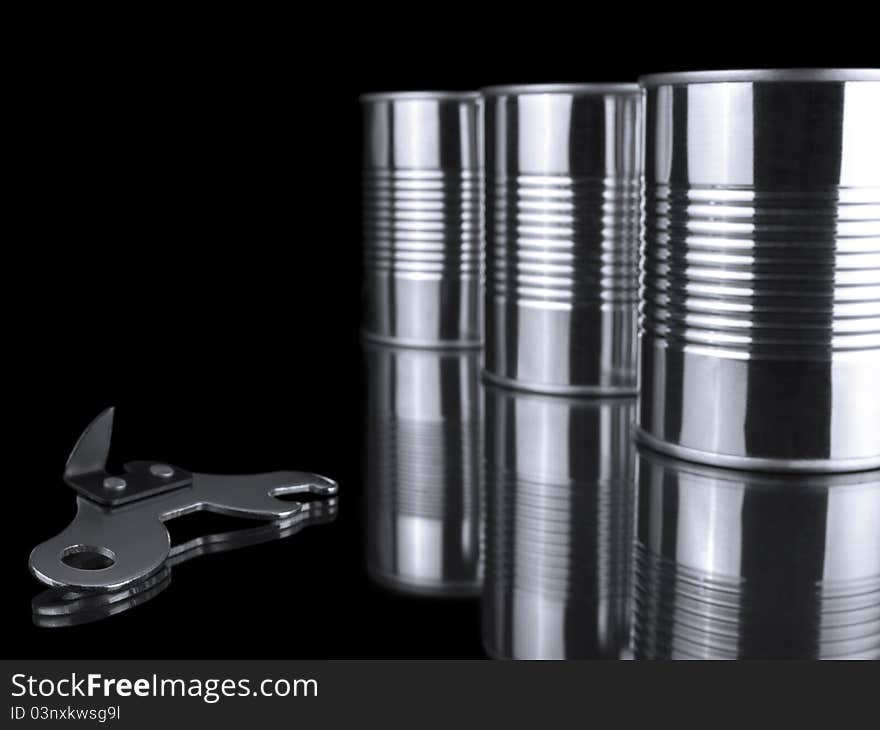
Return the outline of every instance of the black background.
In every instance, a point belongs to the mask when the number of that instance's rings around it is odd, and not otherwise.
[[[4,654],[13,657],[482,657],[478,602],[401,598],[369,583],[364,570],[362,518],[363,378],[358,333],[360,314],[360,93],[374,89],[467,89],[495,83],[630,80],[651,71],[711,68],[876,65],[880,52],[853,27],[805,29],[793,21],[774,29],[747,16],[741,26],[703,15],[663,20],[631,9],[620,16],[522,17],[509,25],[478,22],[471,12],[444,21],[403,10],[385,26],[339,6],[328,7],[326,17],[186,18],[45,17],[35,21],[11,67],[18,95],[6,108],[17,130],[7,141],[18,162],[8,203],[16,224],[6,231],[7,398],[13,405],[5,454]],[[60,479],[65,459],[81,430],[102,408],[118,407],[112,459],[157,458],[195,471],[236,473],[298,468],[328,474],[340,482],[340,515],[333,525],[311,528],[288,540],[198,559],[176,568],[170,588],[146,605],[94,625],[52,630],[32,626],[29,601],[42,588],[27,572],[30,548],[60,531],[74,515],[74,495]]]

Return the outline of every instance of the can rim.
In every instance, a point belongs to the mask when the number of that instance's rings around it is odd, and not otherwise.
[[[518,96],[534,94],[570,94],[593,95],[620,94],[635,94],[641,90],[637,82],[589,82],[586,83],[517,84],[497,85],[484,87],[480,91],[482,95],[487,96],[514,95]]]
[[[459,101],[475,101],[479,99],[479,93],[475,91],[426,90],[407,90],[405,91],[378,91],[365,93],[359,96],[359,102],[392,101],[429,100],[440,101],[444,100]]]
[[[741,69],[671,72],[644,75],[639,78],[639,84],[644,88],[651,88],[666,85],[683,85],[709,83],[766,82],[838,82],[861,81],[880,81],[880,69],[862,68],[792,68],[790,69]]]

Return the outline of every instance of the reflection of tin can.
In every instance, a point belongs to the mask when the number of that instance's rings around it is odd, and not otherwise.
[[[486,573],[483,596],[483,640],[488,653],[499,658],[544,659],[583,658],[619,658],[629,641],[629,586],[633,513],[633,447],[630,432],[635,409],[634,399],[569,399],[525,393],[490,386],[486,387]]]
[[[480,499],[479,484],[481,426],[478,390],[479,351],[391,348],[377,345],[366,348],[368,386],[366,498],[367,502],[368,571],[377,582],[402,592],[432,595],[479,595],[482,583]]]
[[[371,93],[362,97],[364,133],[363,184],[365,279],[365,312],[363,325],[365,336],[398,344],[422,346],[480,345],[483,315],[480,288],[482,253],[482,155],[478,118],[479,96],[474,93],[434,92]]]
[[[640,130],[641,100],[638,86],[625,84],[491,87],[485,91],[487,277],[486,282],[486,376],[505,385],[542,392],[573,394],[635,394],[636,385],[636,316],[641,154]]]
[[[641,448],[638,460],[638,518],[635,573],[634,650],[636,658],[748,659],[753,658],[880,658],[880,471],[830,475],[786,475],[722,469],[670,459]]]
[[[773,470],[845,471],[880,467],[880,94],[880,69],[703,72],[649,76],[641,80],[646,89],[645,241],[642,265],[640,402],[639,431],[647,444],[673,455],[721,466]]]

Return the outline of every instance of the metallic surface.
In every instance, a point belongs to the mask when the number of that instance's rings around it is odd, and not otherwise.
[[[279,495],[309,493],[324,496],[336,495],[336,483],[320,476],[303,472],[274,472],[257,475],[219,475],[193,474],[193,485],[108,510],[83,497],[77,497],[77,514],[69,526],[56,536],[35,547],[29,558],[31,572],[41,581],[49,585],[83,589],[118,589],[149,576],[169,558],[171,546],[168,532],[162,523],[172,518],[200,510],[233,516],[286,521],[304,509],[304,503],[276,499]],[[114,561],[109,567],[96,570],[85,570],[63,563],[62,557],[79,551],[105,555]]]
[[[487,652],[494,657],[520,659],[621,658],[629,638],[629,592],[634,492],[632,426],[635,410],[634,399],[566,399],[508,390],[490,385],[486,389],[486,574],[483,597],[483,639]]]
[[[477,94],[446,92],[402,92],[362,96],[364,145],[363,170],[364,258],[364,334],[374,340],[414,346],[479,345],[482,337],[480,282],[482,271],[482,155],[478,122],[479,98]]]
[[[154,464],[149,467],[149,473],[160,478],[167,479],[174,475],[174,469],[168,465],[162,464]]]
[[[114,490],[119,490],[124,489],[127,485],[125,479],[119,477],[111,476],[112,477],[107,477],[103,480],[102,484],[105,489]]]
[[[832,82],[863,81],[880,81],[880,69],[858,68],[792,68],[788,69],[749,69],[693,71],[659,73],[642,76],[639,80],[641,86],[648,88],[665,85],[711,83],[772,82],[807,82],[828,81]]]
[[[486,374],[493,380],[509,386],[549,393],[580,394],[634,394],[636,385],[636,319],[641,150],[641,96],[636,84],[586,84],[582,85],[493,87],[485,90],[487,290],[486,295]]]
[[[46,589],[32,599],[31,605],[33,623],[42,628],[58,628],[92,623],[128,611],[154,598],[166,589],[171,583],[171,569],[164,565],[151,575],[116,591],[78,591],[65,587],[54,587]]]
[[[776,475],[722,469],[674,460],[641,448],[638,463],[638,517],[635,576],[634,649],[636,659],[880,658],[880,471],[832,475]]]
[[[278,499],[281,495],[309,493],[325,497],[336,495],[338,488],[334,481],[312,473],[288,471],[233,476],[225,475],[191,474],[178,468],[175,473],[186,478],[178,487],[164,491],[145,491],[133,501],[109,506],[92,497],[85,487],[92,478],[101,483],[107,479],[105,468],[112,433],[114,410],[110,407],[96,417],[79,438],[65,466],[65,481],[84,496],[77,496],[77,513],[70,525],[57,535],[34,548],[28,561],[33,575],[46,584],[70,589],[111,591],[124,588],[151,575],[165,563],[172,553],[168,531],[163,524],[165,520],[202,510],[238,517],[273,520],[291,520],[308,509],[305,503]],[[125,465],[127,475],[139,482],[145,474],[155,481],[162,478],[149,474],[149,466],[156,462],[135,461]]]
[[[109,508],[132,502],[191,485],[193,475],[181,469],[162,475],[155,472],[153,463],[142,461],[128,462],[124,467],[125,477],[108,474],[105,467],[113,430],[115,410],[112,406],[100,413],[83,431],[71,452],[65,465],[64,480],[72,488],[91,501]],[[160,465],[167,469],[171,467]]]
[[[845,471],[880,467],[880,178],[880,75],[876,72],[827,70],[743,72],[718,72],[647,77],[646,101],[645,223],[641,281],[639,426],[645,442],[672,455],[722,466],[782,471]]]
[[[301,509],[289,518],[260,522],[255,526],[201,536],[171,547],[168,558],[159,569],[145,578],[113,591],[78,591],[65,587],[48,588],[32,600],[33,623],[42,627],[58,627],[78,625],[98,621],[134,608],[155,597],[171,584],[171,568],[196,557],[223,552],[290,537],[308,526],[333,522],[337,513],[337,499],[331,498],[304,504]]]
[[[366,348],[367,380],[367,442],[366,449],[367,567],[372,578],[382,585],[407,594],[446,596],[478,596],[482,585],[481,534],[479,475],[481,447],[480,401],[478,395],[479,352],[393,348],[377,345]]]

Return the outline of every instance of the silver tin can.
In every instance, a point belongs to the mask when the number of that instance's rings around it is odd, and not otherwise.
[[[480,345],[482,337],[482,305],[480,289],[482,270],[482,151],[480,142],[479,97],[476,93],[436,92],[373,93],[361,97],[363,116],[364,313],[363,332],[369,338],[401,345],[418,346],[459,346]]]
[[[720,466],[777,471],[848,471],[880,467],[880,132],[880,69],[704,72],[649,76],[640,80],[646,90],[645,212],[640,319],[640,436],[652,447],[676,456]]]
[[[572,399],[528,393],[486,385],[486,543],[486,569],[482,607],[483,642],[488,653],[497,658],[535,659],[620,658],[627,648],[629,636],[629,595],[634,493],[634,446],[630,435],[636,407],[634,398]]]
[[[377,583],[406,594],[444,596],[477,596],[482,586],[480,465],[482,428],[478,383],[480,352],[474,349],[437,351],[369,345],[365,352],[368,379],[366,464],[367,560],[368,572]]]
[[[634,653],[636,659],[880,659],[880,470],[840,474],[773,474],[717,468],[672,459],[642,448],[638,460],[638,517],[635,570]]]
[[[491,87],[484,89],[487,265],[486,278],[486,376],[502,385],[541,392],[563,394],[635,394],[636,385],[636,313],[641,157],[641,98],[636,84],[583,84],[573,85]]]

